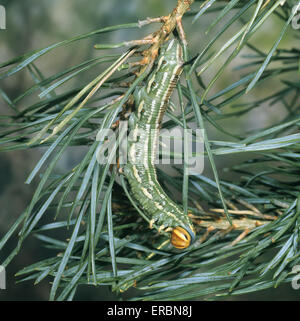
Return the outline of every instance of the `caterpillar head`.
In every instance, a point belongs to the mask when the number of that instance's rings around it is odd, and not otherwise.
[[[171,236],[171,244],[176,248],[180,249],[184,249],[188,247],[193,243],[195,239],[195,235],[193,231],[188,228],[185,228],[178,226],[174,228],[173,228]]]

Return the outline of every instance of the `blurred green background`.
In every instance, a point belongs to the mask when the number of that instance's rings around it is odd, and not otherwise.
[[[176,0],[91,0],[87,1],[71,0],[29,0],[25,1],[9,0],[0,2],[6,8],[7,30],[0,30],[0,63],[29,51],[42,48],[50,44],[67,39],[73,36],[111,25],[133,22],[143,19],[168,14],[176,4]],[[37,181],[28,186],[24,182],[43,152],[42,148],[38,150],[17,151],[0,154],[0,239],[28,204],[36,186]],[[51,52],[37,61],[37,66],[48,76],[91,57],[96,57],[100,53],[93,49],[93,45],[100,42],[106,43],[141,38],[141,34],[146,34],[155,25],[140,31],[120,31],[80,42]],[[26,242],[21,252],[7,269],[7,290],[0,290],[0,300],[48,300],[50,286],[46,280],[35,287],[31,281],[16,284],[14,274],[22,268],[46,257],[49,250],[41,247],[37,239],[30,237]],[[233,133],[238,133],[241,129],[245,132],[265,127],[285,117],[285,111],[280,105],[271,109],[262,105],[258,114],[255,110],[241,118],[238,123],[231,120],[224,121]],[[206,15],[192,26],[190,17],[185,20],[185,26],[192,53],[196,53],[198,48],[204,46],[215,31],[210,35],[205,35],[205,29],[213,19],[214,13]],[[234,297],[226,300],[296,300],[300,294],[288,284],[276,289],[272,289],[255,294],[239,297]],[[255,39],[255,43],[264,51],[270,48],[280,29],[282,23],[278,18],[270,19]],[[1,83],[1,88],[11,97],[15,97],[28,88],[31,82],[28,74],[21,72]],[[85,286],[79,289],[75,299],[80,300],[112,300],[117,297],[109,292],[109,288],[98,288]],[[80,160],[85,150],[77,149],[71,149],[59,164],[58,170],[68,169],[75,165]],[[243,62],[240,56],[222,78],[214,90],[222,88],[241,77],[238,72],[232,72],[235,65]],[[252,99],[266,96],[278,88],[279,83],[272,81],[249,94],[246,99]],[[242,160],[230,157],[216,158],[219,167],[226,167]],[[291,47],[293,39],[293,30],[281,42],[281,47]],[[208,126],[209,139],[221,139],[220,134]],[[9,109],[0,99],[0,114],[9,114]],[[81,78],[67,84],[72,87],[85,79]],[[230,36],[230,32],[224,35],[220,42]],[[205,175],[211,175],[210,170],[206,169]],[[13,248],[13,243],[10,248],[6,248],[7,252]],[[128,298],[130,291],[123,298]],[[92,72],[98,74],[99,69]],[[222,177],[228,178],[225,173]],[[30,99],[25,102],[30,104]],[[204,76],[210,78],[209,74]]]

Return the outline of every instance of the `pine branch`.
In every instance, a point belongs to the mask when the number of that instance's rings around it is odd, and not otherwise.
[[[13,116],[1,115],[0,148],[2,152],[43,146],[48,148],[26,180],[27,185],[40,174],[39,184],[28,206],[0,241],[0,250],[11,244],[13,236],[19,237],[15,248],[1,264],[7,266],[19,252],[27,238],[33,234],[44,246],[53,250],[53,256],[25,267],[17,273],[18,281],[33,280],[37,284],[46,278],[51,282],[50,300],[71,300],[81,284],[108,285],[119,294],[135,286],[139,294],[132,300],[184,300],[196,298],[216,298],[255,292],[292,281],[293,267],[299,263],[300,206],[299,133],[299,66],[300,48],[279,47],[282,39],[291,31],[290,24],[295,14],[290,1],[199,1],[178,0],[177,5],[171,13],[157,18],[150,18],[134,23],[106,27],[59,42],[2,63],[2,81],[27,70],[32,78],[32,86],[14,98],[1,89],[0,94]],[[168,111],[168,118],[162,127],[169,130],[179,127],[189,129],[195,122],[204,130],[205,158],[213,170],[213,179],[203,174],[189,175],[187,165],[174,167],[178,175],[174,177],[158,169],[158,179],[168,192],[180,195],[179,201],[196,226],[197,241],[186,250],[178,251],[165,244],[165,236],[155,232],[160,228],[149,229],[149,220],[131,197],[124,182],[119,180],[115,165],[97,163],[97,156],[104,143],[104,138],[97,139],[98,129],[117,129],[118,120],[131,112],[134,99],[133,92],[147,77],[156,60],[161,45],[174,34],[179,35],[185,49],[185,60],[189,62],[191,33],[186,35],[180,20],[187,18],[185,22],[203,27],[201,17],[213,14],[214,18],[206,32],[206,43],[197,46],[198,55],[186,69],[170,105],[175,107],[179,98],[180,113]],[[98,49],[114,49],[115,53],[108,55],[99,50],[99,57],[87,60],[48,76],[34,63],[41,57],[60,47],[68,48],[69,44],[118,30],[133,29],[139,30],[152,23],[162,23],[152,34],[134,40],[126,39],[122,42],[96,45]],[[259,129],[248,131],[242,126],[251,112],[262,113],[266,105],[271,110],[284,107],[285,115]],[[86,146],[88,150],[83,158],[73,169],[61,174],[56,173],[55,167],[68,148],[74,146]],[[270,48],[261,49],[252,38],[267,35],[263,24],[272,17],[283,20],[282,27]],[[58,94],[54,92],[72,79],[86,74],[95,67],[100,69],[99,75],[88,82]],[[232,155],[236,162],[222,170],[218,164],[223,155]],[[115,141],[107,158],[115,159],[120,144]],[[232,76],[224,86],[220,78],[225,71]],[[241,125],[235,134],[225,121]],[[70,239],[60,239],[54,235],[63,230]],[[257,98],[247,95],[249,91],[262,94]],[[222,141],[210,135],[210,127]],[[28,97],[34,98],[35,102],[25,105]],[[222,179],[224,172],[231,175],[229,179]],[[229,28],[234,29],[234,34],[228,35]],[[214,73],[209,81],[205,75]],[[234,63],[234,69],[228,69]],[[219,26],[219,30],[211,34]]]

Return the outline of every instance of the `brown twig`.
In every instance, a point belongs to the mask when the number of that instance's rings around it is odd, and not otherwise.
[[[240,215],[250,215],[264,219],[271,220],[275,220],[278,218],[275,216],[270,215],[254,212],[256,211],[248,210],[229,210],[227,211],[231,214]],[[209,209],[212,211],[217,213],[221,213],[223,214],[225,213],[224,209]]]
[[[244,230],[248,229],[250,230],[256,227],[269,223],[269,221],[263,221],[244,218],[240,219],[233,219],[232,221],[233,225],[233,229],[238,230]],[[214,221],[210,221],[202,220],[194,221],[195,224],[201,227],[208,228],[212,228],[220,230],[226,230],[230,227],[230,223],[225,219],[222,219]]]
[[[148,41],[151,39],[152,44],[146,52],[145,56],[147,64],[140,70],[140,74],[145,70],[146,66],[153,63],[158,54],[159,49],[161,46],[167,39],[177,26],[178,27],[178,31],[181,38],[184,43],[186,43],[184,32],[182,25],[182,18],[185,13],[189,10],[191,5],[195,0],[178,0],[176,7],[173,9],[172,13],[167,16],[165,16],[158,18],[148,18],[146,23],[157,22],[163,22],[163,24],[159,30],[144,38],[144,40]],[[141,22],[142,23],[146,24],[145,22]]]

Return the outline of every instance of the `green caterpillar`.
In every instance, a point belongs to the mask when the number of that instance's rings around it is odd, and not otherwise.
[[[167,196],[158,182],[154,163],[156,155],[158,133],[161,126],[163,116],[168,105],[169,99],[182,71],[183,65],[182,48],[177,40],[171,40],[162,46],[154,70],[150,73],[144,86],[137,88],[134,93],[135,106],[135,110],[131,115],[129,119],[129,128],[132,134],[132,140],[128,142],[128,160],[122,169],[122,171],[129,183],[132,195],[139,205],[150,218],[151,216],[150,227],[155,223],[159,226],[159,231],[171,232],[171,242],[174,247],[181,249],[187,248],[195,241],[195,232],[192,224],[189,218],[179,206]]]

